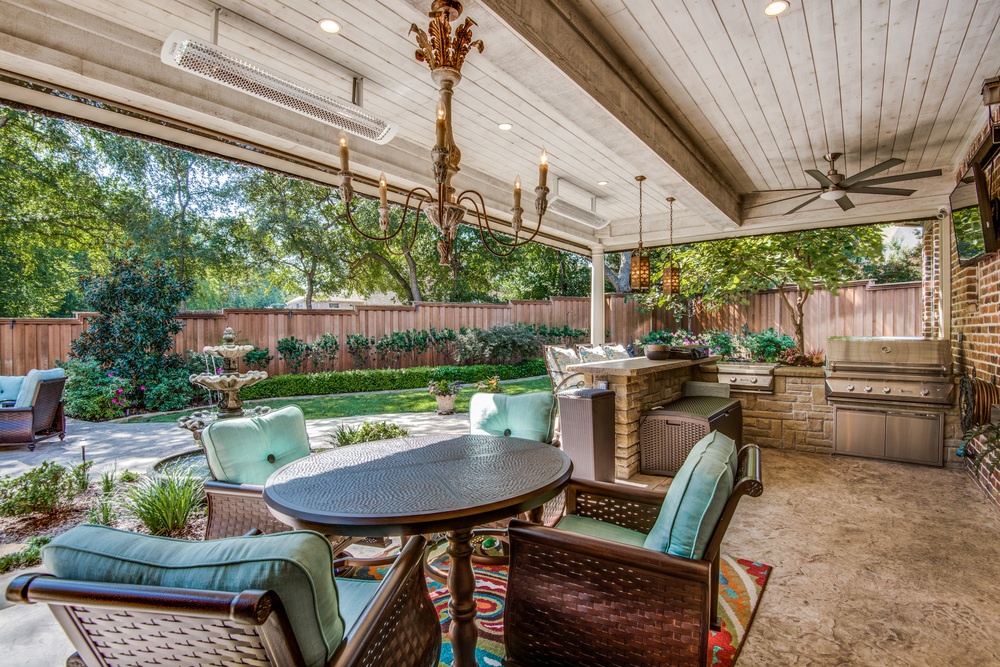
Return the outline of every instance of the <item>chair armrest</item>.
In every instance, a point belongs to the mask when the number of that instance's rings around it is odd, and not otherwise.
[[[510,525],[511,561],[504,620],[506,651],[510,665],[578,664],[583,665],[707,665],[710,606],[710,563],[677,557],[667,554],[514,520]]]
[[[566,513],[591,518],[618,525],[636,531],[647,533],[651,530],[658,516],[665,496],[664,492],[655,491],[622,485],[574,479],[570,481],[566,489]]]
[[[423,572],[423,555],[427,540],[422,536],[414,536],[408,541],[356,624],[351,628],[329,663],[330,667],[345,667],[387,665],[406,667],[436,667],[439,663],[441,643],[441,630],[437,614],[431,601]]]
[[[29,443],[35,438],[33,428],[34,422],[33,408],[1,408],[0,413],[0,443],[10,442]]]
[[[263,533],[272,533],[288,531],[291,527],[279,521],[271,514],[262,497],[263,486],[212,481],[206,481],[204,486],[208,505],[205,539],[214,539],[244,535],[251,530],[256,529]]]

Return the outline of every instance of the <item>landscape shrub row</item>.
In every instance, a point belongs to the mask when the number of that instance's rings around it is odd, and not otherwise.
[[[653,331],[639,339],[642,344],[658,343],[673,345],[697,345],[709,347],[712,354],[722,356],[728,360],[745,360],[759,362],[780,362],[798,365],[812,365],[808,362],[818,357],[822,364],[822,352],[811,352],[807,356],[797,350],[795,342],[789,335],[776,331],[772,328],[758,333],[751,332],[745,327],[738,335],[726,330],[707,330],[697,334],[681,329],[674,331]]]
[[[414,367],[402,369],[375,369],[295,375],[284,375],[266,379],[252,386],[243,388],[239,395],[243,400],[390,390],[426,388],[430,382],[437,380],[459,381],[465,383],[473,383],[496,376],[503,380],[544,375],[546,371],[542,359],[529,359],[516,364],[426,367]]]

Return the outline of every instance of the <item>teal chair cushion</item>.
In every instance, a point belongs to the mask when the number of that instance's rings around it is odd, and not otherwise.
[[[570,514],[565,516],[556,524],[556,528],[579,534],[612,541],[632,546],[643,547],[646,538],[646,534],[609,523],[587,517],[582,517]]]
[[[14,408],[30,408],[34,399],[38,383],[42,380],[53,379],[63,377],[65,373],[62,368],[54,368],[56,369],[41,370],[31,369],[24,378],[16,398]]]
[[[516,437],[548,443],[552,442],[556,409],[556,401],[551,392],[532,392],[524,394],[515,395],[480,393],[474,394],[470,402],[470,435],[490,435]]]
[[[308,455],[310,450],[303,412],[296,406],[288,406],[261,416],[219,420],[211,423],[202,431],[202,439],[210,469],[217,480],[230,483],[263,485],[271,473],[286,464]]]
[[[16,401],[19,392],[24,380],[24,376],[0,376],[0,402],[7,401]]]
[[[333,554],[328,540],[317,532],[295,531],[265,535],[192,542],[126,532],[107,527],[84,524],[60,535],[43,549],[42,556],[46,568],[57,577],[74,580],[232,592],[247,590],[273,590],[281,598],[307,666],[325,665],[343,638],[345,626],[339,611],[338,594],[333,575]]]
[[[736,445],[732,439],[719,432],[712,432],[695,444],[671,483],[657,519],[644,544],[646,548],[688,558],[701,559],[734,487],[734,472],[736,457]]]

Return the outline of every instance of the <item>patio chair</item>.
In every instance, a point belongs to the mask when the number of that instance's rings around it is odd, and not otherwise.
[[[0,404],[0,446],[26,446],[33,451],[37,443],[54,437],[65,438],[66,426],[62,395],[66,379],[62,368],[41,371],[32,369],[22,378],[9,376],[0,378],[3,400]]]
[[[595,482],[571,480],[566,492],[566,515],[553,529],[514,520],[510,525],[511,559],[504,620],[507,665],[678,665],[703,667],[709,663],[708,643],[710,629],[719,629],[718,610],[720,546],[741,496],[762,494],[760,450],[749,444],[736,455],[734,441],[716,432],[699,442],[666,493]],[[733,485],[733,467],[740,472]]]
[[[333,578],[333,551],[324,537],[308,530],[194,543],[131,533],[101,526],[83,525],[64,533],[43,549],[43,561],[53,575],[30,573],[15,578],[6,589],[6,600],[22,604],[47,603],[77,651],[67,661],[68,667],[115,667],[121,665],[230,665],[332,667],[398,665],[404,667],[437,667],[441,644],[441,628],[422,573],[423,537],[412,537],[382,582]]]
[[[584,387],[584,376],[580,374],[574,374],[566,371],[567,366],[581,362],[579,355],[573,349],[556,346],[543,346],[543,356],[550,379],[553,394],[557,394],[561,391],[572,388]]]

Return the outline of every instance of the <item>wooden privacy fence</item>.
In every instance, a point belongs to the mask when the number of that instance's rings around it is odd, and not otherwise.
[[[582,329],[590,328],[590,299],[559,297],[543,301],[514,301],[504,304],[422,303],[413,306],[366,306],[351,310],[260,310],[228,309],[217,312],[184,312],[179,317],[186,326],[175,338],[175,351],[200,350],[205,346],[219,344],[225,326],[232,326],[239,339],[268,349],[275,358],[266,369],[271,375],[287,372],[285,364],[277,359],[277,340],[293,336],[310,342],[328,332],[337,336],[341,348],[334,369],[349,370],[353,364],[345,342],[349,334],[360,334],[377,339],[394,331],[435,329],[486,328],[499,324],[519,323]],[[838,298],[819,290],[806,302],[806,349],[825,349],[828,335],[875,336],[919,336],[921,332],[922,292],[920,283],[877,285],[856,282],[840,290]],[[770,327],[793,334],[793,326],[776,290],[751,295],[749,306],[731,305],[712,312],[698,312],[677,322],[665,308],[641,313],[626,295],[607,295],[604,319],[609,341],[628,343],[652,330],[690,328],[696,332],[708,329],[740,330],[745,324],[754,332]],[[78,312],[76,318],[44,319],[0,319],[0,375],[23,375],[31,368],[49,368],[68,355],[70,344],[88,325],[91,314]],[[452,364],[454,359],[433,349],[423,353],[402,355],[400,366]]]

